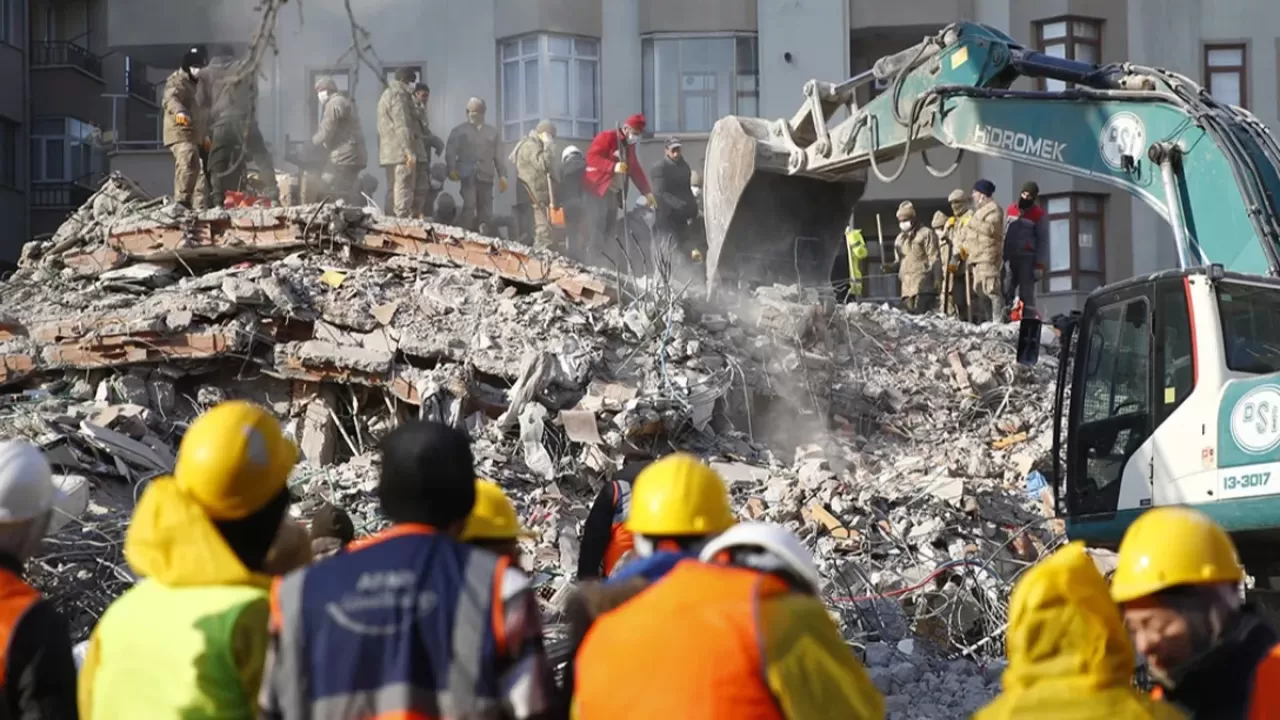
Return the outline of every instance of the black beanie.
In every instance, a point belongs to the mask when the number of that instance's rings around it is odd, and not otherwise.
[[[1033,197],[1038,197],[1040,190],[1038,184],[1032,180],[1023,184],[1021,192],[1030,194]]]
[[[381,477],[377,492],[383,514],[396,523],[421,523],[440,528],[444,528],[467,517],[475,503],[475,482],[474,463],[469,436],[455,429],[436,422],[414,421],[401,426],[385,437],[380,444],[382,455]]]

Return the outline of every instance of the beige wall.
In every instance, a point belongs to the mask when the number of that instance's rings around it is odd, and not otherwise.
[[[599,38],[601,34],[601,0],[495,0],[494,30],[495,38],[502,39],[534,32],[548,32],[587,36]]]

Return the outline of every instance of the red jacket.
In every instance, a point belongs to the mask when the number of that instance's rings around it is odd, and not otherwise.
[[[586,162],[587,166],[583,182],[583,187],[597,197],[603,197],[613,178],[615,164],[619,162],[618,147],[621,133],[615,129],[609,129],[598,134],[593,140],[586,154]],[[628,166],[628,176],[642,194],[647,195],[652,192],[647,178],[637,159],[636,146],[633,144],[626,147],[626,162]]]

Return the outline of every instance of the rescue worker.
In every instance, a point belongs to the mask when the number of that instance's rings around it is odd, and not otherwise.
[[[973,190],[973,211],[968,223],[961,228],[959,259],[967,263],[972,287],[973,300],[983,306],[982,312],[973,314],[981,320],[986,319],[996,322],[1002,322],[1004,317],[1003,290],[1001,286],[1001,272],[1003,264],[1003,237],[1004,225],[999,206],[994,201],[995,186],[990,180],[980,179],[975,184]]]
[[[951,213],[946,219],[945,228],[939,233],[940,241],[940,257],[948,263],[945,270],[944,297],[947,315],[958,318],[965,317],[968,311],[967,265],[959,256],[962,229],[967,225],[972,214],[969,208],[969,199],[963,189],[955,189],[946,197]]]
[[[938,240],[932,229],[918,223],[914,206],[909,200],[900,204],[896,214],[900,230],[895,240],[895,250],[900,259],[898,274],[904,307],[914,315],[931,310],[937,294],[934,278],[939,256]]]
[[[663,159],[651,169],[652,184],[657,202],[654,232],[655,245],[653,253],[655,258],[669,257],[674,258],[677,251],[684,256],[690,253],[689,226],[698,215],[697,200],[693,193],[691,184],[692,172],[682,153],[682,144],[679,138],[673,137],[667,140]]]
[[[638,575],[652,581],[660,578],[681,560],[694,557],[709,540],[734,525],[737,521],[730,507],[729,497],[722,478],[710,467],[691,454],[675,453],[647,465],[636,476],[624,527],[630,534],[637,559],[619,568],[615,567],[609,577],[609,582],[623,582]]]
[[[698,559],[684,559],[662,579],[595,620],[576,653],[572,716],[580,720],[675,718],[879,719],[885,716],[884,700],[832,621],[820,596],[820,577],[811,555],[795,536],[778,526],[752,522],[737,526],[708,543]]]
[[[189,210],[205,207],[205,191],[202,165],[206,132],[206,113],[198,104],[197,88],[199,75],[207,65],[207,57],[203,48],[193,47],[184,54],[180,68],[167,78],[162,97],[163,119],[163,141],[174,157],[174,181],[173,200],[184,209]]]
[[[318,79],[315,85],[321,111],[321,118],[317,132],[311,138],[311,143],[327,152],[327,161],[320,178],[328,193],[356,205],[363,205],[358,182],[368,162],[367,150],[358,112],[350,98],[339,90],[332,77],[325,76]]]
[[[432,166],[430,154],[433,150],[439,157],[444,155],[444,141],[431,131],[428,110],[430,90],[425,83],[416,83],[413,94],[415,115],[419,126],[419,144],[416,156],[413,209],[413,218],[431,218],[434,198],[431,178]]]
[[[241,400],[217,405],[193,422],[181,441],[173,474],[150,481],[138,502],[125,538],[124,555],[133,571],[144,578],[109,607],[93,631],[79,679],[80,718],[186,717],[197,710],[205,717],[251,717],[263,672],[270,577],[263,572],[264,562],[290,503],[286,480],[299,455],[295,445],[284,436],[276,419],[265,409]]]
[[[1036,284],[1043,275],[1049,248],[1049,227],[1046,213],[1038,204],[1039,188],[1036,182],[1027,182],[1023,186],[1018,200],[1007,208],[1004,247],[1004,256],[1009,271],[1005,302],[1012,304],[1015,293],[1022,302],[1024,311],[1034,311],[1036,300]]]
[[[475,504],[467,518],[460,537],[461,541],[483,548],[508,559],[511,567],[520,568],[522,555],[519,539],[532,536],[521,524],[514,506],[498,484],[489,480],[477,479],[476,484],[476,495]]]
[[[270,576],[282,575],[309,564],[314,560],[309,532],[304,526],[292,520],[286,512],[277,531],[263,563],[263,573]]]
[[[1110,587],[1111,599],[1119,604],[1138,653],[1144,657],[1157,686],[1155,694],[1198,718],[1232,719],[1280,717],[1280,634],[1252,607],[1242,603],[1240,585],[1244,577],[1233,542],[1222,528],[1202,512],[1183,506],[1165,506],[1146,511],[1128,527],[1118,550],[1116,570]]]
[[[603,484],[596,496],[583,527],[581,535],[577,579],[582,580],[607,578],[619,563],[631,557],[635,539],[625,525],[629,514],[634,481],[640,472],[647,466],[648,462],[627,462],[614,479]]]
[[[515,208],[520,229],[521,241],[541,250],[549,250],[553,245],[552,228],[549,215],[553,190],[552,185],[553,157],[556,128],[549,120],[541,120],[530,134],[519,141],[510,156],[515,166],[518,188]]]
[[[637,159],[636,147],[646,127],[646,118],[641,114],[635,114],[617,128],[604,130],[594,138],[586,154],[586,168],[584,177],[585,221],[589,243],[602,250],[614,236],[617,224],[618,211],[623,208],[623,191],[629,180],[647,200],[651,207],[657,206],[649,182]]]
[[[202,72],[199,93],[202,97],[201,106],[209,108],[210,144],[207,157],[207,172],[210,192],[208,202],[210,207],[223,208],[227,192],[247,191],[248,167],[246,160],[252,160],[265,196],[274,203],[279,203],[280,197],[273,160],[259,128],[256,111],[257,84],[254,70],[243,63],[223,58],[210,62]]]
[[[326,502],[315,511],[312,517],[309,532],[312,553],[315,560],[320,560],[337,554],[355,539],[355,531],[354,524],[350,517],[343,509]]]
[[[417,71],[403,66],[397,69],[380,97],[377,108],[377,130],[379,141],[379,161],[385,172],[388,185],[386,203],[386,211],[396,217],[409,218],[413,216],[417,156],[421,129],[411,94]]]
[[[557,187],[557,202],[564,211],[566,244],[567,249],[572,252],[584,247],[583,228],[584,200],[583,184],[586,167],[585,157],[578,147],[571,145],[562,151]]]
[[[381,441],[381,474],[377,493],[382,512],[394,523],[389,529],[342,553],[277,580],[271,590],[271,644],[260,699],[261,718],[357,717],[540,718],[549,711],[555,682],[542,644],[540,612],[528,578],[505,557],[458,541],[477,499],[470,438],[454,428],[421,420],[399,426]]]
[[[3,697],[1,716],[8,718],[76,718],[76,666],[67,624],[54,607],[23,579],[24,565],[40,549],[43,538],[50,527],[61,494],[53,483],[51,467],[38,447],[22,441],[2,441],[0,445],[0,598],[0,632],[4,636],[3,654],[0,658],[0,693]]]
[[[1112,720],[1173,720],[1184,716],[1172,706],[1145,697],[1133,687],[1134,653],[1119,612],[1108,596],[1107,583],[1080,542],[1072,542],[1031,568],[1018,581],[1011,596],[1006,644],[1008,665],[1002,676],[1002,694],[974,715],[974,720],[996,720],[1044,717],[1077,718],[1108,718]]]
[[[508,190],[507,170],[501,151],[501,138],[497,129],[485,123],[486,105],[482,99],[472,97],[466,104],[467,121],[452,129],[447,142],[445,156],[450,179],[460,184],[462,206],[460,226],[487,235],[496,232],[493,226],[493,185],[496,177],[500,194]]]

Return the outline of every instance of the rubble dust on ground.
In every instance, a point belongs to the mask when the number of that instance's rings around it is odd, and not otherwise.
[[[815,289],[773,286],[712,307],[664,278],[636,278],[441,225],[383,217],[372,209],[325,205],[176,214],[166,198],[150,200],[117,174],[51,238],[26,246],[19,269],[0,288],[0,436],[30,438],[45,447],[62,481],[85,489],[77,517],[52,537],[31,572],[83,638],[110,600],[135,581],[121,555],[122,538],[134,500],[149,480],[170,469],[183,431],[198,412],[226,398],[249,398],[275,411],[304,456],[291,478],[293,516],[303,520],[324,500],[348,509],[363,534],[383,526],[374,501],[378,439],[407,418],[428,417],[470,430],[480,473],[503,484],[536,537],[526,548],[553,634],[577,564],[579,529],[598,486],[621,462],[684,449],[708,458],[727,481],[741,518],[779,522],[798,533],[818,558],[831,611],[883,690],[893,717],[953,717],[977,708],[997,691],[1008,592],[1017,575],[1060,540],[1050,497],[1040,480],[1051,441],[1052,347],[1031,368],[1016,363],[1013,326],[972,326],[936,316],[912,317],[888,306],[835,304]]]

